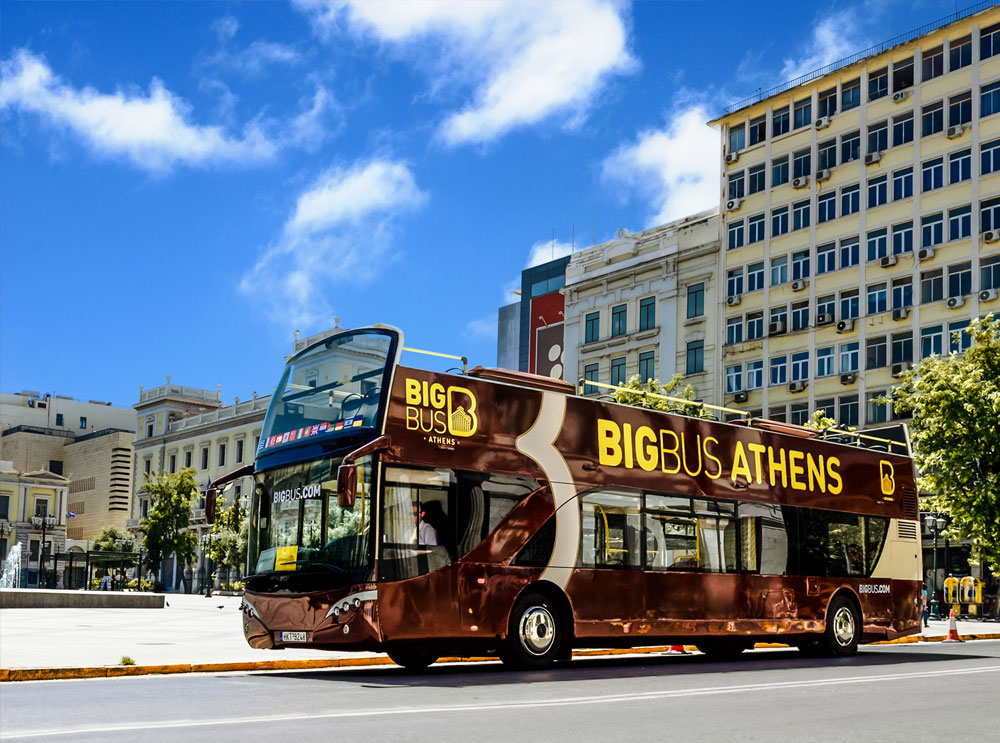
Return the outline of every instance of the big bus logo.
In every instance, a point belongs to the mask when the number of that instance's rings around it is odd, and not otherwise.
[[[407,378],[405,379],[406,425],[407,430],[419,430],[426,434],[447,435],[458,437],[469,437],[476,433],[478,426],[478,418],[476,414],[477,402],[471,390],[458,386],[450,386]]]
[[[881,492],[885,495],[892,495],[895,491],[894,468],[891,462],[884,460],[880,460],[880,470]]]

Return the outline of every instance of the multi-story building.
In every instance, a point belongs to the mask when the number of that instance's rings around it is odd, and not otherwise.
[[[694,390],[697,399],[715,402],[717,326],[711,311],[717,306],[717,266],[719,247],[719,217],[715,209],[634,234],[622,229],[612,241],[573,253],[566,270],[565,299],[565,360],[567,379],[574,382],[581,379],[616,385],[638,374],[641,380],[656,379],[666,383],[678,372]],[[595,387],[593,394],[607,393]]]
[[[565,256],[522,270],[519,301],[500,308],[498,319],[498,342],[497,363],[499,367],[528,372],[561,379],[565,378],[564,300],[562,290],[570,257]]]
[[[958,14],[933,28],[925,28],[735,105],[712,124],[721,130],[723,147],[721,291],[722,391],[727,402],[777,420],[801,423],[819,408],[845,426],[874,426],[892,418],[892,411],[876,402],[911,364],[928,355],[962,349],[969,340],[953,336],[973,318],[999,309],[1000,269],[1000,6]]]

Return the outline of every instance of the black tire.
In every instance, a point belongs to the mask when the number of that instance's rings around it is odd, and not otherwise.
[[[831,602],[828,609],[823,645],[827,654],[836,657],[844,657],[854,655],[857,651],[861,635],[862,628],[860,614],[854,602],[844,596],[837,596]]]
[[[501,659],[507,665],[522,669],[536,669],[548,667],[561,656],[562,645],[567,640],[559,610],[553,601],[541,592],[529,591],[521,595],[515,603],[510,615],[507,640],[501,652]]]
[[[699,641],[696,646],[700,652],[707,656],[711,661],[729,661],[738,659],[747,647],[746,644],[728,641],[717,641]]]
[[[439,656],[430,652],[421,652],[401,650],[392,650],[387,652],[388,656],[394,663],[411,671],[423,670],[429,666],[437,660]]]

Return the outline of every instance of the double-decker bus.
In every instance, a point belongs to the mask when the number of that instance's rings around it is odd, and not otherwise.
[[[862,642],[894,638],[919,631],[920,548],[915,480],[908,445],[864,446],[859,434],[835,443],[806,428],[759,419],[720,422],[584,397],[572,384],[528,374],[478,368],[462,373],[438,373],[399,365],[404,342],[398,329],[376,326],[333,334],[291,356],[272,398],[257,449],[242,623],[247,641],[255,648],[297,647],[385,652],[400,665],[418,669],[445,655],[496,655],[517,667],[544,667],[580,647],[627,647],[689,643],[710,655],[731,656],[761,641],[786,643],[810,652],[849,656]]]

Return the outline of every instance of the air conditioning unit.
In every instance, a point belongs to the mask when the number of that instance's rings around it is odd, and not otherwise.
[[[966,296],[956,296],[954,297],[949,297],[946,302],[947,307],[950,309],[955,309],[964,306],[966,300]]]
[[[769,324],[768,336],[774,336],[784,334],[786,331],[786,323],[783,321],[779,321],[777,322],[773,322]]]
[[[748,398],[748,392],[744,391],[739,391],[734,394],[734,403],[743,403],[747,402]]]
[[[836,325],[836,331],[839,333],[843,333],[852,332],[855,327],[855,320],[851,319],[847,320],[843,320],[839,321]]]
[[[870,165],[879,163],[881,159],[881,152],[873,152],[865,155],[865,164]]]
[[[946,134],[947,138],[952,139],[956,138],[961,137],[964,131],[964,125],[956,125],[948,128]]]
[[[887,268],[896,265],[898,260],[895,255],[888,255],[880,258],[880,266],[883,268]]]
[[[921,248],[918,252],[918,261],[922,262],[928,260],[934,259],[935,252],[933,248]]]
[[[816,129],[822,129],[828,127],[830,123],[830,116],[823,116],[817,118],[814,125]]]
[[[894,93],[893,96],[893,101],[898,103],[906,99],[909,94],[909,90],[902,90]]]
[[[738,151],[728,153],[725,159],[727,164],[734,163],[738,161],[740,154]]]
[[[979,302],[989,302],[997,299],[998,295],[998,289],[988,289],[980,292],[979,295]]]
[[[834,315],[831,313],[820,313],[817,315],[816,324],[818,326],[822,326],[830,324],[834,322]]]
[[[791,287],[792,291],[797,292],[804,290],[808,286],[808,281],[804,279],[800,279],[792,282]]]
[[[808,186],[809,180],[808,176],[802,176],[796,178],[792,180],[792,185],[794,189],[800,189],[804,188]]]
[[[894,378],[899,378],[905,372],[909,370],[912,366],[911,362],[903,362],[899,363],[892,364],[891,369],[891,373]]]
[[[741,205],[742,200],[738,198],[727,200],[726,205],[726,211],[735,211],[739,209]]]
[[[794,381],[789,386],[789,391],[794,393],[803,391],[806,389],[807,383],[806,381]]]
[[[983,238],[984,242],[988,243],[992,243],[1000,241],[1000,230],[990,230],[983,233]]]
[[[726,298],[726,302],[727,306],[736,306],[740,304],[741,300],[741,296],[737,295],[733,295],[735,296],[730,296]]]
[[[816,175],[817,182],[823,182],[829,179],[831,174],[830,169],[826,168],[818,171]]]
[[[843,385],[847,385],[855,383],[857,379],[857,373],[850,373],[840,374],[840,383]]]
[[[906,307],[897,308],[892,311],[892,319],[895,321],[904,320],[909,316],[910,312],[910,308]]]

